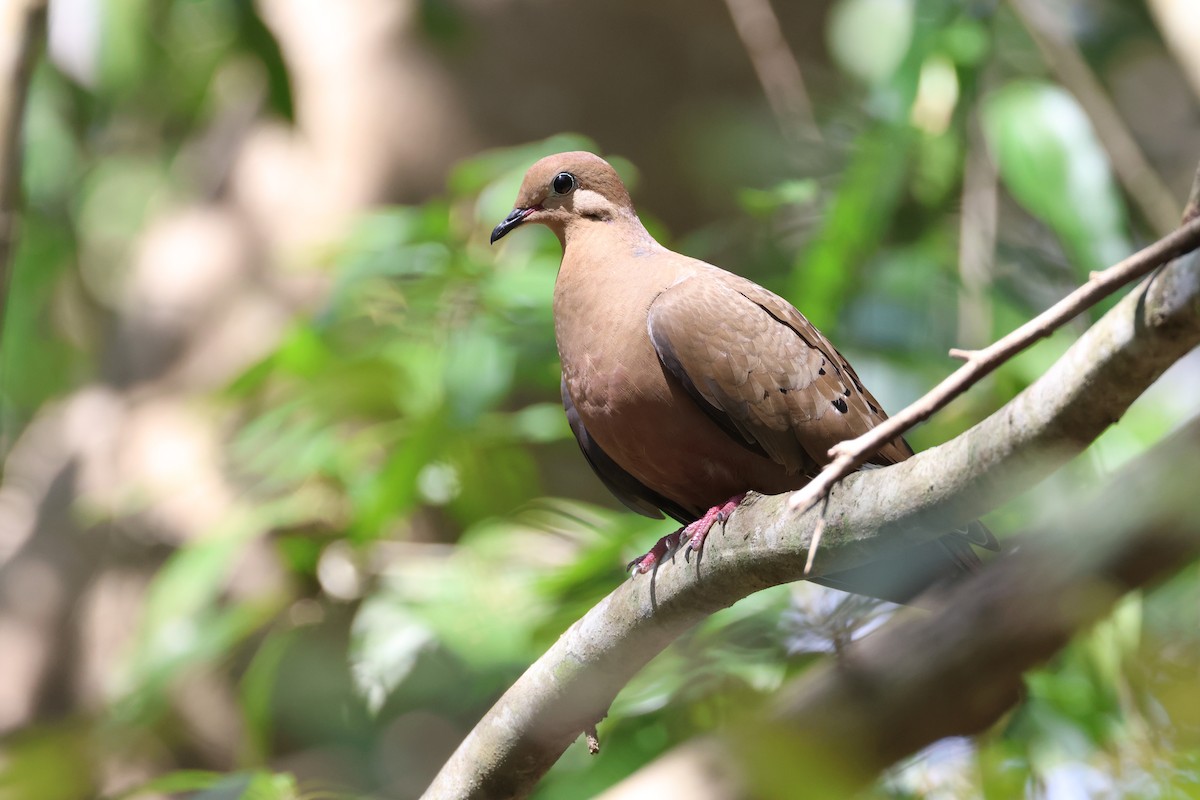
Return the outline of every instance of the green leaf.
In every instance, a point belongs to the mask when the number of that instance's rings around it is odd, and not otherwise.
[[[1054,231],[1082,273],[1099,270],[1123,258],[1129,251],[1126,214],[1112,176],[1108,158],[1083,110],[1069,93],[1055,85],[1031,81],[1015,81],[988,95],[983,102],[983,119],[986,138],[1004,185],[1020,204]]]
[[[100,18],[103,23],[99,59],[101,89],[127,91],[144,79],[151,60],[151,49],[152,3],[148,0],[105,0]]]
[[[57,226],[35,216],[22,221],[21,234],[13,261],[9,294],[4,311],[3,337],[0,342],[0,393],[6,417],[13,411],[25,418],[51,396],[64,390],[80,377],[75,364],[82,361],[82,354],[74,353],[54,330],[50,318],[55,295],[74,255],[72,245]]]
[[[372,713],[378,712],[388,697],[412,671],[421,653],[431,647],[437,639],[434,632],[411,611],[387,593],[377,593],[363,603],[354,619],[348,656],[356,689]]]
[[[447,437],[451,435],[440,415],[417,421],[410,434],[389,452],[381,468],[373,473],[359,476],[348,485],[349,498],[353,506],[354,519],[351,533],[357,541],[370,541],[387,534],[387,522],[396,516],[410,512],[418,502],[417,479],[423,467],[435,459],[445,450]]]
[[[188,544],[173,555],[157,573],[147,595],[140,635],[121,685],[122,692],[117,711],[118,718],[131,719],[154,713],[163,700],[162,693],[185,666],[217,658],[276,614],[284,599],[272,593],[226,606],[220,602],[231,569],[248,543],[267,529],[277,514],[271,514],[271,505],[252,513],[232,514],[225,527]]]
[[[847,168],[816,238],[802,254],[789,291],[791,298],[801,299],[804,312],[815,325],[828,333],[836,319],[836,310],[844,307],[864,264],[886,235],[901,198],[916,136],[910,127],[880,124],[858,137],[854,158]]]
[[[903,61],[911,43],[914,25],[914,3],[910,0],[840,0],[829,13],[828,36],[830,50],[836,62],[848,73],[869,84],[878,85],[888,81]]]
[[[294,778],[289,774],[257,771],[229,774],[192,797],[192,800],[299,800],[301,795]]]
[[[4,800],[82,800],[95,796],[90,784],[94,781],[94,744],[89,742],[86,730],[75,724],[42,725],[6,734],[3,746],[3,760],[0,764],[0,797]]]
[[[228,777],[223,773],[198,770],[179,770],[158,777],[116,796],[115,800],[135,800],[146,795],[160,796],[164,793],[175,793],[197,791],[211,788],[219,783],[227,781]]]
[[[472,422],[484,411],[489,409],[509,391],[514,371],[516,355],[512,347],[478,322],[451,335],[444,378],[449,404],[456,420],[463,423]]]
[[[280,665],[294,640],[294,630],[271,631],[256,651],[240,682],[239,691],[242,715],[247,724],[248,747],[254,760],[264,760],[269,757],[271,736],[273,732],[272,701],[275,696],[275,687]]]
[[[739,203],[744,210],[757,216],[767,216],[778,212],[783,208],[789,206],[806,206],[811,204],[818,198],[819,188],[817,181],[810,179],[793,179],[783,181],[767,190],[753,189],[743,189],[738,196]]]

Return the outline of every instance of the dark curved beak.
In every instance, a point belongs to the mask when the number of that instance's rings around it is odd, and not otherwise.
[[[490,238],[490,244],[493,244],[513,229],[517,227],[524,222],[526,216],[536,209],[530,208],[524,209],[518,208],[512,211],[506,218],[493,229]]]

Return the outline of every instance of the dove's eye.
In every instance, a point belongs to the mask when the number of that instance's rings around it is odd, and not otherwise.
[[[574,176],[567,172],[560,172],[553,180],[551,186],[554,193],[558,195],[565,195],[572,191],[576,186],[576,180]]]

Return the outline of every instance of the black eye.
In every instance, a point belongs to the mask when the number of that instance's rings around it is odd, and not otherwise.
[[[576,180],[574,176],[567,172],[560,172],[553,180],[551,186],[555,194],[564,195],[572,191],[576,186]]]

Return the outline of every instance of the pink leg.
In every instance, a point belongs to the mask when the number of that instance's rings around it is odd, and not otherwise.
[[[685,559],[694,551],[700,552],[706,537],[714,525],[718,523],[724,524],[746,495],[742,493],[733,497],[722,505],[712,507],[699,519],[678,531],[663,538],[646,554],[632,561],[627,565],[627,569],[632,569],[635,574],[643,574],[650,571],[663,558],[674,551],[686,540]]]

